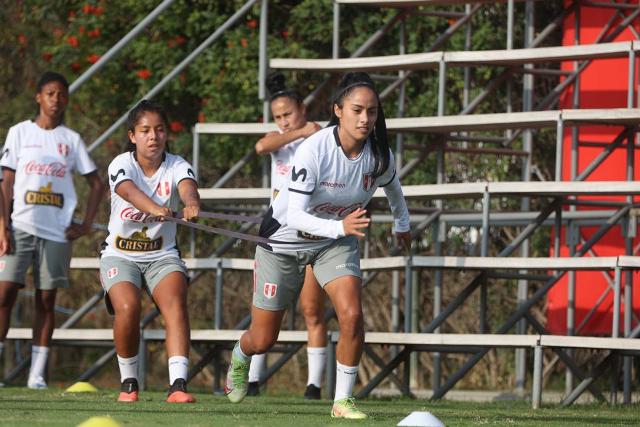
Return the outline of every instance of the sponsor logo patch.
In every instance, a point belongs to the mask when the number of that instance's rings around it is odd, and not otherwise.
[[[61,178],[64,178],[66,174],[67,166],[61,162],[43,163],[39,163],[33,160],[24,165],[24,171],[27,175],[36,174],[36,175],[49,176]]]
[[[119,250],[127,252],[145,252],[156,251],[162,248],[163,240],[162,236],[152,240],[146,234],[148,227],[144,226],[141,231],[135,232],[128,237],[116,236],[115,245]]]
[[[263,292],[264,296],[268,299],[272,299],[276,296],[277,292],[278,285],[276,284],[265,282],[263,288]]]
[[[40,187],[38,191],[26,191],[24,199],[25,204],[36,205],[53,206],[59,208],[63,208],[64,204],[64,195],[61,193],[56,193],[52,192],[52,184],[50,181],[47,186]]]
[[[359,269],[359,266],[355,263],[347,262],[349,263],[345,263],[336,265],[335,269],[337,270],[345,268],[350,268]]]
[[[296,182],[301,176],[301,182],[305,182],[307,176],[307,172],[305,168],[302,168],[299,172],[295,170],[297,169],[293,165],[292,172],[292,181]]]
[[[116,267],[112,267],[107,271],[107,275],[108,279],[111,279],[117,276],[118,274],[118,268]]]

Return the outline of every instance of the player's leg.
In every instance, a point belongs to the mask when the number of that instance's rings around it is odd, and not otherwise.
[[[332,417],[355,419],[367,419],[366,415],[356,407],[353,397],[353,390],[356,379],[364,341],[364,325],[361,300],[362,282],[359,261],[359,254],[358,241],[354,236],[339,239],[332,245],[319,254],[314,264],[314,272],[330,299],[335,309],[339,324],[340,336],[336,349],[336,386],[332,413]]]
[[[33,339],[31,364],[28,382],[28,387],[36,389],[46,388],[46,370],[51,338],[55,324],[55,303],[58,289],[69,287],[68,274],[71,256],[71,244],[67,242],[58,242],[30,236],[34,243],[34,284],[36,289],[34,294],[35,316],[33,327]],[[27,236],[15,236],[19,240],[26,240]]]
[[[308,375],[307,386],[304,395],[306,399],[321,399],[321,385],[326,359],[327,332],[325,318],[325,306],[324,304],[325,294],[314,276],[311,266],[307,266],[304,283],[300,296],[300,307],[304,317],[308,333],[308,343],[307,347],[308,365]]]
[[[286,255],[274,253],[258,246],[256,251],[254,272],[252,318],[249,328],[243,334],[234,347],[225,385],[225,392],[232,403],[242,402],[248,391],[248,378],[251,356],[267,352],[277,340],[285,310],[298,296],[304,277],[304,264],[300,265],[295,255]]]
[[[140,337],[141,297],[142,276],[138,265],[134,262],[117,257],[102,257],[100,264],[100,276],[102,285],[106,292],[105,298],[113,309],[114,320],[113,327],[114,340],[121,379],[121,391],[118,398],[118,402],[134,402],[138,400],[138,357]]]
[[[170,385],[167,402],[172,403],[192,403],[196,400],[187,390],[187,383],[189,360],[188,360],[190,341],[190,327],[187,306],[187,295],[188,287],[186,269],[183,262],[177,258],[164,259],[151,263],[145,273],[153,298],[164,318],[166,327],[166,345],[168,358],[169,380]]]

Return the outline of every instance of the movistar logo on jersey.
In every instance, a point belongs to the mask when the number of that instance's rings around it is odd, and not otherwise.
[[[292,169],[292,181],[297,182],[300,177],[302,178],[301,183],[305,181],[307,176],[307,172],[305,168],[303,168],[299,171],[296,171],[295,165]]]
[[[50,181],[47,186],[40,187],[38,191],[27,191],[24,198],[25,204],[34,205],[53,206],[59,208],[63,208],[64,204],[64,195],[60,193],[56,193],[52,192],[52,184]]]
[[[123,169],[119,169],[115,175],[110,175],[112,182],[115,182],[120,174],[125,175],[126,175],[125,170]]]
[[[156,251],[162,248],[163,238],[159,237],[153,240],[148,237],[147,234],[148,227],[143,227],[141,231],[134,232],[128,237],[116,236],[115,243],[115,247],[121,251],[136,252],[145,252]]]

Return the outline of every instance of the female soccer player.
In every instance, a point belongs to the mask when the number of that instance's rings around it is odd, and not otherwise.
[[[34,120],[23,121],[10,128],[0,161],[3,172],[4,217],[8,218],[11,209],[11,227],[6,232],[10,242],[10,251],[0,257],[0,354],[8,331],[11,311],[20,288],[24,287],[27,269],[33,266],[35,293],[35,315],[30,370],[27,386],[33,389],[43,389],[47,387],[45,371],[54,324],[54,309],[57,289],[69,287],[68,277],[72,241],[90,232],[99,202],[104,192],[104,186],[79,134],[64,125],[63,120],[68,101],[68,83],[61,74],[46,71],[37,84],[36,98],[38,113]],[[84,175],[90,187],[83,224],[70,224],[77,201],[71,171]]]
[[[286,182],[291,169],[294,154],[302,142],[320,129],[319,124],[306,120],[306,110],[302,96],[296,91],[285,87],[283,75],[278,73],[270,76],[266,84],[270,94],[270,105],[273,118],[280,131],[268,133],[256,143],[255,148],[258,155],[271,154],[271,176],[272,202]],[[307,265],[304,282],[300,296],[300,304],[308,332],[308,379],[304,397],[308,399],[320,399],[321,395],[320,387],[326,360],[327,333],[324,318],[324,294],[313,274],[311,267]],[[259,395],[259,383],[265,368],[265,353],[252,356],[249,373],[248,395]]]
[[[177,209],[179,198],[185,206],[183,212],[185,221],[198,216],[200,203],[194,172],[189,164],[179,156],[167,153],[168,121],[165,113],[157,104],[144,100],[130,111],[127,122],[129,143],[126,152],[116,157],[109,166],[108,174],[111,191],[111,212],[105,248],[102,252],[100,267],[101,281],[114,310],[114,338],[121,379],[120,403],[138,401],[138,362],[141,291],[144,287],[152,297],[165,320],[170,385],[167,403],[190,403],[196,401],[186,388],[190,334],[189,320],[186,306],[187,296],[187,271],[176,247],[176,224],[162,219]]]
[[[296,152],[289,180],[273,203],[261,225],[260,236],[287,243],[260,246],[256,247],[252,323],[234,348],[225,386],[228,397],[232,402],[240,402],[246,394],[250,356],[267,351],[276,341],[285,309],[298,294],[304,278],[305,267],[312,264],[314,274],[334,305],[339,323],[340,337],[337,346],[337,370],[335,398],[331,413],[332,417],[363,419],[368,417],[356,407],[352,394],[363,346],[364,332],[361,296],[362,282],[359,261],[358,237],[365,236],[361,231],[369,225],[364,208],[378,187],[383,187],[393,212],[397,239],[408,249],[410,245],[409,216],[387,140],[384,113],[372,81],[366,73],[349,73],[341,80],[333,105],[331,120],[328,127],[312,135]]]

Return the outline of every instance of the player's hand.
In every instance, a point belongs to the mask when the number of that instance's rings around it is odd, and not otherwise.
[[[353,235],[364,238],[365,234],[358,230],[368,227],[370,223],[370,218],[363,217],[367,212],[365,209],[359,208],[353,212],[346,216],[342,222],[345,236]]]
[[[65,233],[65,237],[68,241],[72,241],[87,234],[91,232],[91,224],[84,223],[80,224],[72,224],[66,228]]]
[[[183,210],[183,216],[184,220],[188,221],[192,219],[196,219],[198,216],[200,211],[200,207],[198,205],[195,205],[191,206],[185,206]]]
[[[411,243],[412,239],[410,230],[406,232],[396,232],[396,238],[398,243],[403,249],[406,253],[410,253],[411,247]]]
[[[156,206],[151,210],[150,214],[157,217],[171,217],[174,215],[173,214],[170,208],[160,206]]]
[[[316,132],[320,130],[322,128],[316,123],[311,121],[306,123],[304,127],[302,129],[303,136],[306,138],[312,135]]]
[[[7,229],[3,229],[5,230],[0,230],[0,256],[3,256],[9,253],[10,253],[11,247],[11,232]]]

